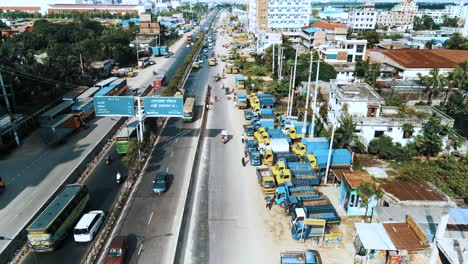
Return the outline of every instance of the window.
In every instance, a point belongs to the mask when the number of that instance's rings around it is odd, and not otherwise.
[[[347,62],[352,62],[353,60],[353,54],[352,56],[351,54],[347,56]]]
[[[361,55],[356,55],[355,61],[357,62],[362,61],[362,57],[364,56]]]
[[[362,53],[364,51],[364,47],[366,46],[363,45],[357,45],[356,52]]]
[[[326,57],[326,59],[331,60],[336,60],[337,58],[337,54],[327,54]]]
[[[375,131],[374,134],[374,138],[376,138],[380,137],[384,135],[384,131]]]
[[[393,130],[393,128],[392,127],[388,127],[387,130],[387,132],[392,132]]]

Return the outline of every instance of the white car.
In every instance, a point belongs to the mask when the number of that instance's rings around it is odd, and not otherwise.
[[[104,221],[105,215],[104,211],[96,210],[83,215],[77,224],[74,229],[74,240],[77,242],[88,242],[92,241],[98,232]]]
[[[190,44],[186,44],[187,49],[188,48],[192,46]]]

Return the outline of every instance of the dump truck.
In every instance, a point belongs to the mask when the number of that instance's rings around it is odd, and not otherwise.
[[[262,191],[264,195],[274,195],[276,189],[275,180],[270,168],[268,167],[260,167],[256,169],[258,182],[262,188]]]
[[[245,81],[244,77],[240,76],[239,77],[235,77],[235,85],[237,89],[245,89]]]
[[[322,264],[322,262],[320,254],[315,250],[309,250],[305,251],[292,251],[282,252],[280,255],[280,263],[283,264]]]
[[[321,137],[319,138],[303,138],[302,137],[301,142],[297,142],[293,147],[293,152],[302,157],[307,153],[311,153],[314,151],[322,149],[328,149],[329,147],[329,143],[327,138]]]
[[[319,219],[326,220],[326,225],[339,225],[341,221],[340,217],[331,203],[327,197],[325,200],[317,200],[314,205],[311,201],[309,206],[305,207],[295,208],[291,213],[290,224],[293,225],[297,222],[303,220],[307,218],[312,219]]]
[[[293,187],[292,183],[286,181],[285,184],[281,186],[276,187],[275,194],[275,201],[277,205],[280,205],[285,208],[288,208],[290,203],[291,203],[290,199],[305,199],[316,198],[320,197],[320,193],[316,189],[315,187],[311,186],[299,186]]]
[[[284,139],[289,143],[291,143],[291,141],[290,137],[284,134],[281,129],[268,129],[268,133],[269,133],[271,139]]]
[[[236,96],[237,103],[237,107],[240,109],[244,109],[248,107],[247,96],[247,94],[245,90],[238,90]]]
[[[296,161],[298,160],[297,156],[293,153],[289,152],[285,152],[275,153],[270,149],[266,149],[263,155],[262,162],[263,164],[272,166],[271,165],[280,160],[289,161]]]
[[[267,133],[265,128],[261,127],[254,133],[254,137],[258,144],[263,144],[267,145],[270,144],[270,139],[268,133]]]
[[[288,205],[287,203],[286,211],[287,215],[291,215],[295,210],[297,208],[307,208],[311,207],[318,206],[330,205],[330,201],[326,195],[321,195],[321,194],[315,197],[304,197],[300,199],[290,199]]]
[[[321,181],[320,177],[316,174],[316,171],[312,168],[310,163],[306,162],[289,162],[286,164],[288,169],[290,170],[292,175],[293,175],[293,179],[297,179],[297,181],[301,181],[306,182],[311,185],[316,186],[320,185],[320,181]]]

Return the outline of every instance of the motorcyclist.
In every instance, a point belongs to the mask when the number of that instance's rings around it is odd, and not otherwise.
[[[106,157],[106,164],[110,164],[112,161],[110,156],[108,154]]]
[[[118,184],[119,182],[120,184],[121,178],[121,176],[120,172],[117,172],[116,178]]]

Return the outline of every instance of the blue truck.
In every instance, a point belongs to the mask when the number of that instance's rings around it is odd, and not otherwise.
[[[280,205],[285,208],[288,208],[292,200],[296,201],[298,199],[309,199],[316,198],[320,197],[320,193],[316,189],[315,187],[309,186],[299,186],[293,187],[291,183],[285,181],[285,184],[277,187],[275,193],[275,201],[277,205]]]
[[[314,250],[308,250],[304,252],[302,251],[292,251],[282,252],[280,255],[280,263],[283,264],[322,264],[321,256],[320,255],[318,251]]]
[[[281,129],[268,129],[268,133],[269,133],[271,139],[285,139],[289,142],[287,143],[291,143],[291,138],[283,133]]]

